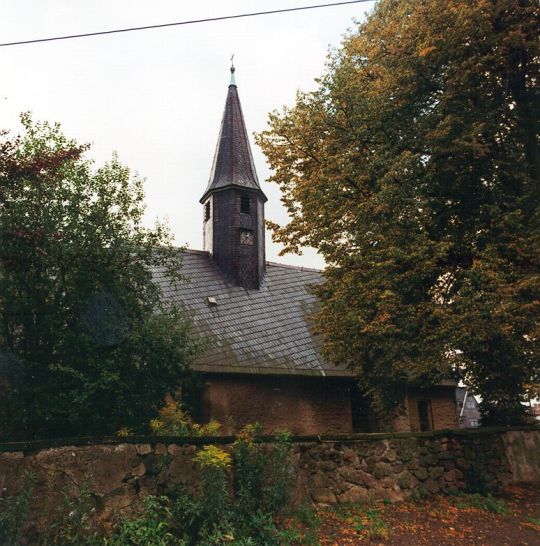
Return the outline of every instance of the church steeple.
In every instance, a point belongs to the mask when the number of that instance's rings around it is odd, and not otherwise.
[[[262,194],[263,200],[267,200],[260,188],[252,156],[234,75],[235,67],[231,65],[231,79],[228,89],[227,97],[209,182],[204,194],[201,199],[201,203],[206,199],[209,193],[227,186],[237,186],[257,190]]]
[[[222,271],[239,285],[249,289],[259,288],[265,271],[264,232],[264,203],[268,200],[260,188],[253,160],[234,76],[235,68],[231,64],[231,76],[213,164],[208,185],[200,201],[203,205],[204,215],[204,248],[209,252]]]

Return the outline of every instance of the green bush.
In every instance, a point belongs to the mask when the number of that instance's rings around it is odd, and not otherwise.
[[[261,426],[256,424],[244,427],[239,434],[233,446],[235,477],[235,490],[237,497],[238,510],[242,513],[251,513],[255,510],[278,513],[288,506],[290,497],[293,474],[293,468],[290,461],[290,452],[291,448],[290,433],[284,430],[276,430],[274,443],[271,449],[260,441]]]
[[[148,496],[144,499],[142,513],[136,519],[130,520],[123,520],[120,524],[118,529],[114,535],[105,541],[105,546],[167,546],[171,545],[180,546],[184,546],[188,544],[184,537],[175,536],[172,526],[172,514],[170,506],[170,499],[165,496],[158,497],[152,496]]]

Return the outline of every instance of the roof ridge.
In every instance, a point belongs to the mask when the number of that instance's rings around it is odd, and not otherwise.
[[[210,256],[209,252],[207,251],[187,248],[177,247],[177,249],[187,254],[205,255]]]
[[[266,266],[278,267],[308,272],[314,272],[321,273],[325,270],[321,269],[313,268],[302,266],[297,266],[289,264],[285,264],[276,262],[266,261]]]
[[[266,266],[277,267],[301,271],[310,272],[323,273],[324,269],[305,267],[307,266],[297,266],[290,264],[286,264],[278,262],[266,261]],[[195,249],[187,248],[177,247],[177,249],[187,254],[201,255],[205,255],[210,257],[210,253],[207,251]]]

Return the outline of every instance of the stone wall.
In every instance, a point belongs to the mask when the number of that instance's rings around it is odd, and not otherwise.
[[[421,498],[432,494],[457,492],[465,490],[484,493],[495,492],[505,485],[519,481],[540,482],[540,430],[479,430],[474,431],[409,434],[377,435],[356,440],[327,442],[297,445],[298,467],[297,498],[309,499],[318,504],[330,504],[348,502],[364,502],[374,499],[387,499],[393,502],[413,498]]]
[[[458,431],[412,434],[366,434],[313,437],[295,437],[293,447],[293,460],[296,470],[295,503],[309,502],[324,504],[363,501],[380,498],[394,501],[466,489],[488,492],[517,481],[540,482],[540,428]],[[139,438],[118,439],[110,438],[86,446],[88,439],[71,440],[71,445],[54,445],[37,442],[0,444],[0,490],[3,495],[13,495],[21,490],[25,472],[31,472],[37,476],[37,499],[54,506],[60,502],[63,490],[77,495],[87,480],[93,502],[100,519],[105,525],[117,515],[130,513],[141,496],[148,494],[161,494],[178,485],[183,485],[191,490],[197,487],[198,474],[192,458],[201,444],[209,443],[210,439]],[[228,449],[233,437],[211,439]],[[36,520],[32,523],[39,529],[40,521]]]

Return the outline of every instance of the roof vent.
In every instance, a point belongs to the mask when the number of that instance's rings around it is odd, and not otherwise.
[[[218,305],[218,302],[216,297],[212,296],[208,296],[207,299],[209,305]]]

